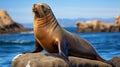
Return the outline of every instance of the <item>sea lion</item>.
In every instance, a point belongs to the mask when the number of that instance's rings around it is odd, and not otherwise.
[[[47,52],[52,53],[56,53],[61,57],[67,61],[69,61],[68,56],[72,56],[85,58],[94,60],[98,60],[104,62],[105,62],[109,63],[100,57],[92,46],[92,45],[82,38],[79,37],[65,30],[60,26],[53,13],[51,9],[48,5],[44,3],[39,3],[41,4],[34,4],[32,8],[32,10],[34,14],[34,35],[36,42],[36,46],[34,51],[31,52],[34,53],[42,51],[44,48]]]

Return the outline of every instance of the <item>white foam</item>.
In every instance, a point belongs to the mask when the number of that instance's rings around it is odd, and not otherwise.
[[[22,34],[33,34],[35,32],[31,31],[29,32],[19,32]]]
[[[13,61],[21,55],[23,54],[19,54],[15,56],[12,60]]]
[[[30,66],[30,62],[29,60],[26,66],[27,67],[32,67]]]

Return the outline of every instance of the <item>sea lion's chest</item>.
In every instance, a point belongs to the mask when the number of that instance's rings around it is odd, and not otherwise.
[[[56,35],[48,33],[44,33],[44,36],[43,33],[38,32],[40,33],[39,34],[35,34],[35,38],[44,49],[49,52],[54,52],[52,53],[58,52],[58,46],[57,46],[55,41],[56,39],[57,38],[58,38]],[[40,36],[40,34],[41,34],[41,35]]]

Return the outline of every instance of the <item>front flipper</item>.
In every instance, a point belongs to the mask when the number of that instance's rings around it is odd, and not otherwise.
[[[38,44],[37,40],[35,40],[36,44],[35,45],[35,49],[33,51],[29,52],[23,52],[23,54],[28,53],[34,53],[41,52],[43,49],[39,43]]]

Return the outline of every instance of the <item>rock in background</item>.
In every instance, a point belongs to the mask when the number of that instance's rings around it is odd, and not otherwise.
[[[113,23],[105,23],[99,20],[91,20],[84,22],[77,22],[76,27],[77,25],[77,30],[75,31],[80,32],[120,32],[120,16],[118,16],[115,18],[115,22]]]
[[[120,57],[114,57],[110,60],[116,67],[120,67]]]
[[[46,56],[44,53],[40,52],[41,53],[29,53],[16,56],[12,61],[12,65],[10,66],[15,67],[69,67],[68,65],[63,59],[55,57],[50,56]],[[82,58],[74,57],[70,56],[69,59],[72,64],[72,66],[71,67],[113,67],[111,65],[104,63],[100,61],[95,60],[91,60]]]
[[[120,16],[118,16],[114,19],[116,19],[115,24],[116,24],[120,25]]]
[[[11,33],[24,32],[29,31],[22,26],[22,25],[17,23],[11,19],[11,18],[5,10],[0,10],[0,34]]]

